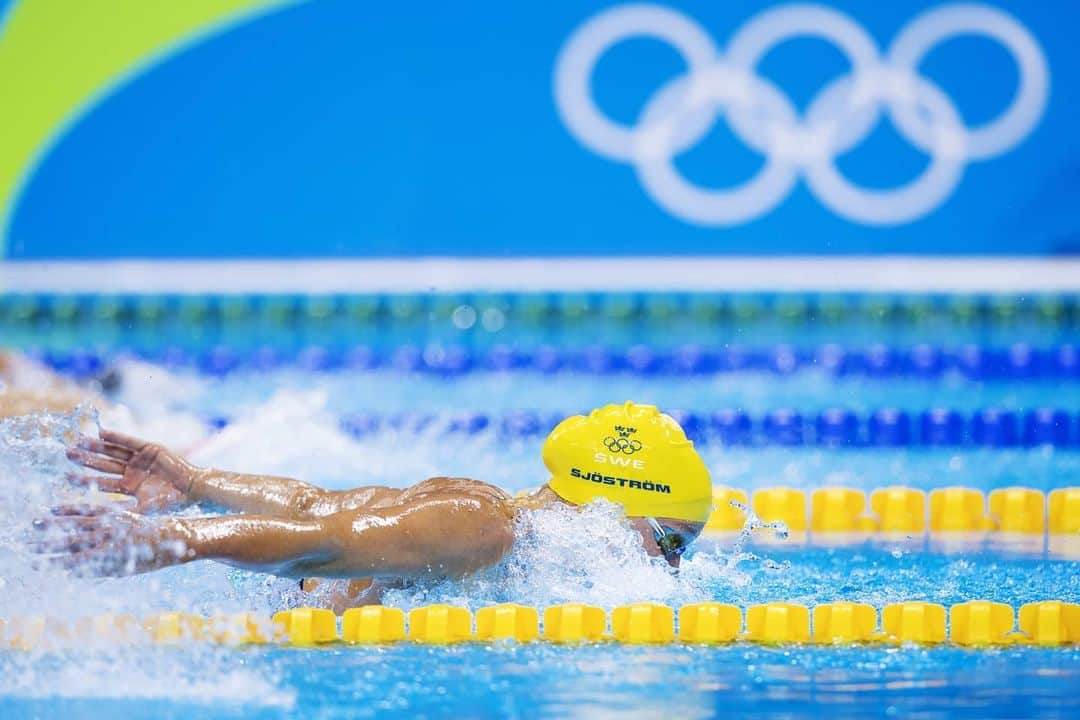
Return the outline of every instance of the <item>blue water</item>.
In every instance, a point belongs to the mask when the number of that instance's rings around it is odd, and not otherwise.
[[[764,716],[1071,717],[1080,712],[1080,649],[830,648],[802,647],[625,647],[603,644],[585,647],[489,646],[237,650],[212,647],[73,650],[26,653],[0,651],[0,717],[11,717],[314,717],[638,717]],[[402,486],[434,474],[472,475],[514,491],[546,481],[539,459],[540,436],[508,437],[493,427],[474,434],[446,433],[448,419],[464,411],[566,413],[627,399],[702,412],[735,406],[756,413],[789,406],[808,415],[837,404],[861,412],[889,406],[916,412],[939,405],[970,413],[986,407],[1080,409],[1080,381],[975,380],[955,374],[930,378],[838,376],[808,367],[786,375],[758,371],[687,377],[635,374],[479,372],[454,377],[389,370],[310,372],[287,368],[207,377],[186,366],[175,371],[120,360],[121,391],[101,421],[185,449],[198,464],[289,475],[334,488],[374,483]],[[612,508],[598,507],[580,515],[541,511],[525,519],[515,551],[502,564],[462,581],[418,583],[387,595],[386,603],[406,608],[443,600],[475,608],[509,599],[539,606],[578,599],[607,607],[643,599],[676,605],[708,599],[745,605],[780,600],[813,605],[842,598],[876,605],[915,599],[946,604],[984,598],[1014,605],[1045,599],[1080,600],[1076,555],[1038,543],[1021,547],[982,542],[951,546],[919,540],[871,542],[836,548],[760,541],[738,551],[728,538],[701,541],[676,575],[644,555]],[[202,563],[135,578],[85,580],[33,569],[21,538],[27,520],[64,495],[61,435],[71,419],[47,420],[48,433],[8,422],[0,431],[0,530],[0,617],[188,610],[208,614],[250,610],[267,613],[302,601],[291,583]],[[1016,484],[1044,489],[1080,484],[1080,450],[1069,448],[910,448],[726,447],[710,442],[700,447],[716,483],[751,489],[779,484],[809,489],[828,484],[868,489],[897,483],[925,489],[961,484],[986,490]],[[357,438],[340,430],[343,414],[433,413],[437,421],[420,432],[386,428]],[[1069,340],[1044,327],[1036,339],[1013,327],[1008,340]],[[807,346],[822,339],[788,326],[785,339]],[[228,417],[226,429],[208,436],[209,417]],[[509,343],[529,334],[508,328],[498,338]],[[220,336],[193,341],[197,351],[220,343]],[[563,339],[570,345],[584,343],[581,328]],[[76,331],[69,345],[87,346]]]
[[[777,648],[734,646],[713,648],[700,646],[616,647],[601,645],[572,648],[537,645],[527,646],[425,648],[413,646],[311,650],[233,651],[233,662],[251,672],[276,676],[287,691],[274,694],[200,699],[28,699],[0,704],[5,718],[96,717],[163,718],[285,718],[289,717],[336,718],[399,716],[421,718],[591,718],[818,717],[918,717],[922,718],[1075,717],[1080,708],[1075,688],[1080,679],[1080,650],[981,650],[898,648]],[[78,664],[87,662],[87,656],[74,654],[51,662]],[[179,662],[200,660],[181,651],[171,651]],[[154,663],[153,653],[139,659]]]
[[[1043,406],[1080,408],[1080,382],[1045,381],[1031,382],[972,382],[953,377],[937,381],[897,378],[886,381],[855,378],[832,378],[821,372],[805,371],[789,377],[754,372],[698,377],[654,377],[625,374],[602,376],[570,372],[553,375],[529,372],[472,374],[452,379],[379,370],[360,374],[341,372],[315,374],[284,370],[270,373],[241,373],[222,380],[209,380],[201,409],[229,413],[237,408],[265,397],[275,389],[322,387],[330,393],[330,408],[342,412],[361,410],[445,412],[467,410],[494,412],[523,409],[553,412],[578,412],[618,397],[632,397],[667,408],[707,411],[734,406],[756,414],[779,407],[793,407],[808,413],[837,405],[860,411],[890,406],[915,411],[944,406],[966,412],[986,407],[1030,408]],[[543,387],[555,387],[555,392],[540,392]]]

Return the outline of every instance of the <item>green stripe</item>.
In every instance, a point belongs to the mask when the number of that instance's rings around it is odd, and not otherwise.
[[[10,9],[0,33],[0,94],[5,103],[4,131],[0,135],[0,258],[5,256],[13,211],[23,188],[47,150],[94,105],[126,81],[204,37],[287,4],[293,0],[65,0],[23,0]]]

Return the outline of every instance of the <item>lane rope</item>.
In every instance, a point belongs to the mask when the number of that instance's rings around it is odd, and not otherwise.
[[[1050,327],[1080,322],[1080,295],[1075,291],[1031,291],[1024,294],[990,294],[895,292],[865,292],[853,293],[715,290],[708,292],[640,290],[611,291],[501,292],[418,292],[360,294],[311,291],[293,294],[251,293],[147,294],[32,292],[5,291],[0,282],[0,322],[15,328],[45,324],[88,328],[113,323],[156,328],[171,323],[234,326],[263,323],[273,328],[302,327],[329,321],[343,321],[348,325],[363,327],[378,323],[443,325],[448,328],[490,330],[502,321],[531,325],[572,325],[592,319],[616,321],[691,319],[695,321],[753,323],[765,322],[830,323],[858,321],[897,326],[943,321],[966,326],[977,324],[1004,326],[1021,319],[1039,321]],[[1026,273],[1031,277],[1078,275],[1065,261],[1057,260]],[[670,273],[671,278],[685,275],[688,269],[708,267],[715,262],[698,258]],[[759,270],[776,287],[777,261],[767,261]],[[176,263],[168,263],[169,269],[143,273],[156,281],[176,273]],[[850,277],[870,275],[854,267],[839,274]],[[424,275],[409,263],[404,269],[413,279]],[[906,268],[897,275],[908,278],[920,275],[916,269]],[[738,260],[719,260],[728,270],[739,265]],[[649,259],[653,274],[665,260]],[[595,273],[608,277],[620,274],[608,268]],[[79,279],[93,274],[91,269],[77,269]],[[813,267],[795,271],[812,278]],[[40,269],[34,277],[56,277]],[[1021,266],[1024,261],[1010,258],[1009,266]],[[972,275],[958,274],[954,286]],[[115,284],[115,274],[104,271]],[[373,285],[353,282],[350,287]]]
[[[808,416],[792,408],[779,408],[757,416],[736,408],[722,408],[712,412],[693,412],[675,409],[666,410],[683,428],[689,438],[699,445],[813,447],[832,449],[930,447],[979,447],[993,449],[1052,446],[1063,449],[1080,447],[1080,415],[1058,408],[1036,408],[1024,411],[988,407],[971,413],[945,408],[932,408],[915,414],[898,408],[880,408],[862,414],[845,408],[830,408]],[[516,410],[500,414],[465,411],[442,413],[407,412],[386,414],[359,412],[340,417],[340,429],[358,440],[382,432],[424,436],[471,435],[493,432],[506,439],[538,438],[553,429],[568,413]],[[216,430],[228,426],[233,419],[223,416],[207,417],[207,423]]]
[[[408,611],[379,605],[348,609],[339,619],[330,609],[302,608],[277,612],[272,618],[252,613],[207,618],[192,614],[164,613],[140,619],[130,615],[103,615],[75,618],[22,617],[0,622],[0,648],[19,650],[51,650],[75,646],[151,644],[178,645],[200,642],[240,645],[278,644],[299,647],[384,644],[408,641],[428,645],[445,645],[463,642],[545,642],[567,644],[610,642],[625,644],[723,644],[727,643],[847,645],[858,644],[949,644],[967,647],[1018,645],[1049,647],[1080,644],[1080,604],[1052,600],[1024,604],[1017,609],[1005,603],[975,600],[950,606],[920,601],[899,602],[879,609],[864,603],[840,601],[809,607],[797,603],[777,602],[743,607],[715,602],[694,603],[676,609],[663,604],[639,603],[614,607],[609,614],[604,608],[576,602],[541,609],[511,603],[479,608],[475,613],[464,607],[434,604]]]
[[[820,371],[837,378],[878,379],[936,379],[951,374],[975,381],[1080,380],[1080,346],[1071,343],[1038,348],[1022,342],[1001,348],[969,344],[951,348],[924,344],[902,347],[874,344],[864,348],[848,348],[828,343],[812,349],[783,344],[767,347],[682,345],[668,350],[640,344],[627,347],[596,345],[574,348],[546,345],[525,348],[500,343],[483,349],[451,342],[407,343],[392,348],[365,344],[334,348],[314,344],[287,351],[269,345],[238,350],[223,344],[194,352],[175,345],[149,350],[121,347],[104,353],[93,349],[43,350],[29,347],[27,352],[56,370],[79,377],[93,377],[119,358],[132,357],[176,369],[192,369],[209,376],[293,370],[315,373],[343,371],[360,372],[379,370],[453,377],[476,372],[518,372],[693,376],[739,373],[766,373],[783,376],[803,371]]]

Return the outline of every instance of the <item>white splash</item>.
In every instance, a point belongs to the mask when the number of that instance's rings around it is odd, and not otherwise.
[[[0,696],[23,698],[60,698],[166,700],[202,705],[241,704],[247,707],[291,709],[296,703],[296,690],[283,688],[275,674],[246,667],[237,661],[236,651],[231,649],[212,649],[207,646],[191,646],[183,649],[111,649],[107,651],[41,654],[37,653],[7,653],[3,660],[4,673],[0,673]]]
[[[457,604],[474,608],[493,603],[512,602],[539,607],[568,602],[583,602],[608,608],[632,602],[654,602],[676,605],[712,599],[719,585],[741,586],[749,582],[749,577],[737,567],[741,562],[760,559],[742,549],[752,530],[762,527],[776,528],[774,524],[749,523],[731,552],[717,547],[685,556],[678,571],[661,558],[648,555],[643,548],[641,535],[630,527],[620,506],[601,499],[581,508],[560,505],[518,513],[515,548],[499,565],[463,579],[415,583],[403,589],[387,591],[383,603],[408,608],[431,603]]]
[[[85,407],[69,415],[42,415],[0,421],[0,619],[33,616],[71,618],[110,613],[144,617],[156,612],[182,611],[208,615],[252,611],[263,614],[315,601],[292,581],[204,562],[128,578],[86,579],[40,564],[26,542],[37,533],[29,523],[75,495],[63,476],[74,468],[64,457],[65,444],[79,431],[94,433],[99,421],[96,411]],[[419,433],[385,428],[360,440],[341,432],[332,394],[313,380],[306,389],[280,389],[262,401],[232,404],[233,421],[223,432],[201,439],[190,455],[195,462],[237,470],[291,476],[330,488],[377,484],[404,486],[440,474],[474,476],[514,491],[543,481],[537,441],[508,441],[493,430],[469,436],[447,433],[448,415]],[[709,599],[719,585],[739,586],[750,581],[736,566],[753,555],[706,550],[686,556],[678,573],[643,550],[641,536],[630,528],[617,505],[601,502],[579,509],[560,507],[520,513],[514,550],[499,565],[462,579],[419,582],[387,594],[386,603],[404,607],[439,601],[474,607],[510,600],[539,607],[576,600],[606,606],[644,600],[674,604]],[[49,696],[162,698],[205,703],[258,700],[270,706],[291,707],[293,692],[282,690],[272,665],[237,667],[232,650],[184,650],[161,659],[149,649],[117,648],[86,653],[6,653],[0,656],[0,695],[23,697]],[[148,365],[132,364],[125,369],[120,400],[99,422],[176,447],[206,433],[199,409],[214,381],[169,376]],[[161,391],[160,408],[145,394]],[[105,672],[123,683],[99,682]]]

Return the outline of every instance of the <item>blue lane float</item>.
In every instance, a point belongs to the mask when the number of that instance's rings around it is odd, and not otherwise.
[[[814,415],[809,422],[799,410],[779,408],[755,417],[737,408],[724,408],[712,412],[668,411],[680,422],[689,437],[697,443],[730,446],[759,446],[841,448],[899,448],[910,447],[943,448],[966,446],[999,449],[1045,446],[1072,448],[1080,447],[1080,418],[1058,408],[1040,408],[1022,412],[991,407],[968,415],[946,408],[932,408],[913,415],[897,408],[882,408],[861,414],[845,408],[830,408]],[[548,433],[565,415],[561,413],[541,413],[525,410],[517,410],[494,416],[480,412],[379,414],[353,413],[341,418],[341,429],[353,437],[364,438],[384,430],[414,435],[427,433],[469,435],[493,432],[506,439],[537,439]],[[226,418],[208,418],[214,429],[225,426]]]
[[[817,444],[830,447],[836,447],[857,443],[859,434],[858,419],[854,412],[841,408],[832,408],[824,411],[817,416],[815,427],[816,438]]]
[[[1072,423],[1069,415],[1066,411],[1050,408],[1039,408],[1025,414],[1023,436],[1024,444],[1029,446],[1046,445],[1064,446],[1070,444],[1072,432]]]
[[[881,408],[870,413],[867,425],[867,438],[870,445],[880,447],[902,447],[912,444],[912,431],[911,418],[907,412],[893,408]]]
[[[919,419],[919,437],[921,444],[931,446],[953,446],[962,444],[966,435],[966,425],[965,418],[958,412],[944,408],[934,408],[921,413]]]
[[[770,444],[786,446],[795,446],[802,445],[806,439],[806,433],[801,413],[795,410],[787,408],[779,408],[766,413],[762,424],[765,440]]]
[[[989,408],[975,413],[972,424],[972,434],[975,445],[998,447],[1010,447],[1018,444],[1019,438],[1017,415],[1014,411]]]
[[[726,408],[714,412],[711,417],[711,427],[716,437],[721,443],[729,445],[741,445],[750,444],[753,438],[753,422],[747,413],[739,409]],[[691,435],[691,439],[700,440],[709,436],[703,433],[696,436]]]
[[[193,368],[212,377],[238,372],[267,372],[282,369],[295,369],[310,372],[384,370],[454,376],[476,371],[497,372],[533,371],[542,373],[569,372],[603,375],[622,373],[641,376],[658,374],[683,375],[753,372],[787,375],[799,371],[819,371],[838,377],[865,378],[935,378],[951,372],[974,381],[1080,380],[1080,349],[1070,344],[1041,349],[1018,343],[1002,349],[970,345],[943,349],[922,344],[900,349],[878,344],[855,350],[830,344],[807,350],[781,344],[771,348],[752,348],[739,345],[716,347],[688,344],[669,349],[638,345],[623,349],[594,344],[583,348],[564,348],[550,344],[521,349],[500,344],[483,350],[452,343],[420,345],[407,343],[388,348],[363,345],[341,348],[312,345],[288,351],[272,347],[256,347],[242,352],[225,345],[194,352],[181,347],[167,347],[150,352],[121,349],[107,354],[85,349],[31,353],[55,369],[78,376],[92,376],[119,356],[134,356],[173,368]]]

